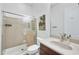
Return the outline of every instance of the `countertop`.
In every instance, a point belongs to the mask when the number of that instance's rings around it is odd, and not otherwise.
[[[51,49],[63,55],[79,55],[79,45],[71,42],[70,42],[66,44],[72,47],[72,50],[63,49],[63,48],[51,43],[51,41],[59,41],[61,39],[53,38],[54,37],[50,38],[52,37],[46,39],[44,38],[37,37],[38,41],[46,46]]]

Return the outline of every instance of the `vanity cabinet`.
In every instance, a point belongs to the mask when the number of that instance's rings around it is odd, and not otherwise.
[[[52,50],[46,46],[44,44],[40,43],[40,55],[61,55],[61,54],[53,50]]]

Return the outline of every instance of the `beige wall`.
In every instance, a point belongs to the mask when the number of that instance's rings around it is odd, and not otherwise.
[[[11,24],[13,26],[6,26],[8,27],[4,26],[5,30],[3,31],[4,33],[4,43],[3,41],[4,45],[4,48],[8,48],[16,46],[24,43],[24,39],[23,41],[24,37],[24,31],[23,33],[24,29],[24,25],[21,20],[23,19],[14,18],[10,17],[5,17],[4,15],[4,21],[5,19],[4,23],[5,22],[4,24]]]

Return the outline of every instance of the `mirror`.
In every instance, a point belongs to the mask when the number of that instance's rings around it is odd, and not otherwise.
[[[71,8],[66,8],[64,12],[64,32],[68,34],[71,34],[73,38],[74,37],[76,37],[74,36],[79,37],[79,25],[78,27],[79,23],[79,7],[73,7]]]
[[[71,36],[73,39],[78,39],[79,40],[78,38],[79,38],[79,27],[78,26],[79,26],[79,6],[77,4],[76,5],[72,3],[68,3],[68,4],[62,4],[61,2],[60,4],[56,4],[56,6],[53,7],[51,7],[51,20],[50,20],[50,36],[52,36],[52,37],[57,37],[58,38],[60,37],[60,33],[64,34],[63,33],[66,33],[67,35],[71,35]],[[76,6],[77,5],[77,6]],[[78,42],[79,42],[79,41]]]

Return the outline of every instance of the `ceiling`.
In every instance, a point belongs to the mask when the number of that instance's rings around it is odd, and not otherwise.
[[[47,6],[45,5],[50,4],[51,6],[52,7],[60,3],[25,3],[25,4],[33,7],[34,6]]]

